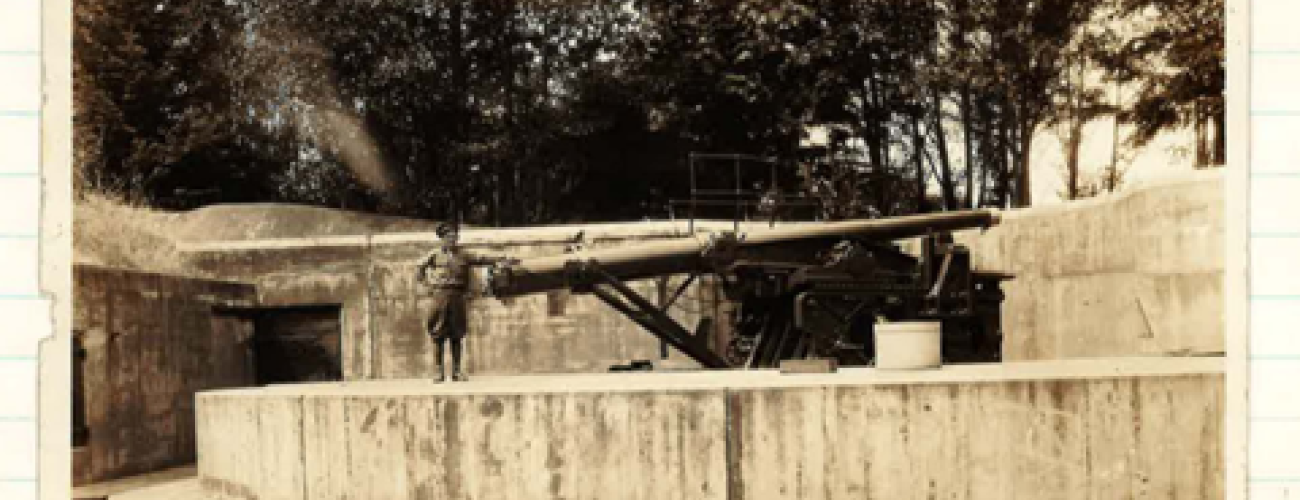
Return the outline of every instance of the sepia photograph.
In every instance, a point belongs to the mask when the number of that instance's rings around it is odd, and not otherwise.
[[[1225,173],[1227,140],[1224,0],[221,0],[72,0],[72,496],[80,500],[553,499],[1220,499],[1226,491]]]

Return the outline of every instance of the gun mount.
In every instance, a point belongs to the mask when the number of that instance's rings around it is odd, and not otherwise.
[[[869,365],[874,357],[873,328],[880,321],[935,320],[943,322],[945,361],[998,361],[1001,343],[1000,320],[1001,282],[1010,276],[973,270],[968,249],[953,242],[949,231],[971,228],[986,228],[997,223],[997,215],[989,211],[964,211],[890,218],[807,224],[742,234],[732,232],[681,238],[631,247],[534,258],[502,264],[489,271],[489,293],[502,298],[561,289],[593,295],[707,368],[760,368],[776,366],[783,359],[830,357],[845,365]],[[669,308],[700,275],[713,275],[727,299],[739,305],[721,350],[710,336],[725,330],[714,327],[714,318],[703,317],[693,330],[668,315]],[[626,282],[672,275],[689,277],[659,306],[629,287]],[[900,250],[894,240],[922,237],[922,250],[917,257]]]

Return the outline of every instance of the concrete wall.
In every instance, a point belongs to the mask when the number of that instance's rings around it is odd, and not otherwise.
[[[74,330],[85,351],[83,370],[86,425],[89,431],[87,445],[74,454],[74,481],[79,484],[157,470],[194,461],[194,394],[201,390],[252,385],[252,366],[245,343],[253,329],[247,321],[213,314],[212,306],[249,304],[255,297],[252,286],[79,265],[74,268]]]
[[[261,305],[340,304],[343,309],[343,371],[347,379],[424,377],[434,373],[434,347],[422,327],[429,291],[412,283],[416,264],[438,241],[432,235],[409,234],[393,236],[215,243],[191,246],[183,249],[190,266],[202,272],[257,283]],[[470,335],[466,342],[466,369],[472,374],[598,372],[631,360],[660,360],[660,341],[592,296],[549,297],[541,294],[506,302],[485,298],[471,302]],[[578,227],[467,231],[461,238],[471,251],[526,257],[561,253]],[[585,227],[592,248],[620,246],[683,234],[677,226],[594,225]],[[712,311],[719,306],[705,287],[691,286],[672,313],[688,327],[694,327],[702,311]],[[649,298],[656,297],[656,283],[646,280],[632,285]],[[688,359],[669,348],[669,363],[679,366],[694,366]],[[562,314],[552,315],[550,301],[558,298],[564,301]],[[669,286],[677,286],[685,277],[671,277]]]
[[[831,375],[783,376],[770,371],[505,378],[452,387],[414,382],[378,382],[213,392],[199,396],[199,472],[203,488],[215,499],[297,500],[350,498],[389,499],[609,498],[756,499],[963,499],[1220,498],[1223,493],[1223,392],[1222,359],[1166,359],[1061,361],[1034,364],[976,365],[907,373],[854,369]]]
[[[1025,360],[1224,351],[1223,281],[1224,259],[1224,194],[1221,171],[1209,171],[1180,180],[1123,192],[1112,197],[1008,213],[1002,224],[984,233],[973,231],[958,235],[957,240],[970,246],[977,267],[1014,273],[1017,277],[1005,285],[1007,296],[1002,308],[1005,336],[1004,359]]]

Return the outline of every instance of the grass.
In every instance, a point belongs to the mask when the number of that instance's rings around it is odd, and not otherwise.
[[[99,192],[83,191],[76,196],[74,208],[73,254],[74,262],[154,272],[185,272],[184,264],[174,238],[167,232],[173,215],[134,204],[123,198]]]

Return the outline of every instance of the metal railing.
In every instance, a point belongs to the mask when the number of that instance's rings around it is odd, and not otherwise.
[[[676,220],[678,207],[686,207],[688,214],[688,231],[694,232],[696,220],[702,207],[731,207],[734,231],[739,232],[740,221],[749,219],[749,209],[767,210],[771,217],[770,222],[774,225],[777,215],[784,209],[800,207],[816,207],[818,202],[807,197],[782,193],[779,189],[778,170],[780,162],[775,158],[752,155],[723,153],[703,153],[691,152],[688,157],[688,164],[690,179],[689,199],[685,200],[669,200],[670,219]],[[730,187],[701,186],[701,164],[705,161],[725,161],[731,163],[732,175]],[[744,168],[769,168],[767,189],[751,189],[745,187]]]

